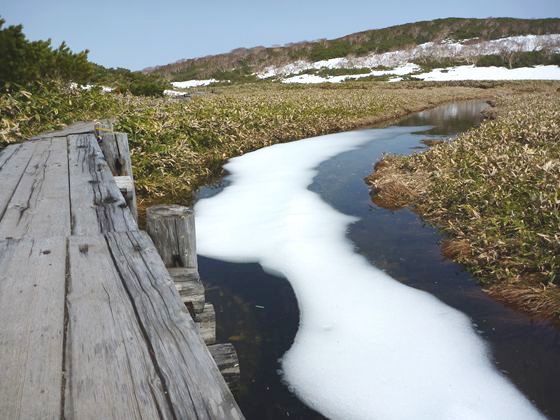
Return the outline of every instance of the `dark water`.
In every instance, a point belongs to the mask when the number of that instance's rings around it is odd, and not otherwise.
[[[551,418],[560,418],[560,330],[546,322],[536,320],[510,309],[486,296],[473,278],[458,265],[441,257],[439,243],[443,236],[435,229],[426,225],[413,213],[406,209],[395,211],[385,210],[372,203],[363,180],[371,171],[372,165],[386,153],[410,154],[424,148],[419,140],[428,138],[449,137],[480,123],[480,112],[486,105],[478,100],[442,106],[407,117],[393,126],[375,130],[375,139],[359,149],[341,154],[319,165],[319,172],[310,188],[340,212],[359,217],[359,221],[350,226],[348,235],[355,245],[356,251],[364,256],[373,264],[404,284],[429,292],[444,302],[468,315],[479,332],[489,345],[497,367],[544,413]],[[298,327],[298,309],[296,299],[287,280],[265,273],[258,264],[233,264],[200,257],[199,264],[201,276],[207,287],[207,297],[216,307],[218,341],[232,341],[239,354],[242,375],[241,387],[236,397],[247,419],[314,419],[323,417],[300,402],[281,380],[279,359],[290,347]],[[200,190],[198,197],[202,198],[217,194],[225,185],[219,183]]]

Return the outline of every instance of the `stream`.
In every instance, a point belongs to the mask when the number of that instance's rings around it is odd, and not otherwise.
[[[427,149],[419,140],[451,137],[480,123],[484,101],[468,101],[444,105],[403,118],[393,124],[265,148],[232,160],[225,168],[233,174],[199,190],[196,203],[199,250],[199,270],[207,292],[207,300],[215,305],[218,342],[232,341],[240,358],[241,382],[236,398],[247,419],[387,418],[543,418],[560,418],[557,380],[560,376],[560,330],[546,321],[537,320],[509,308],[485,295],[475,280],[461,266],[441,257],[439,244],[443,236],[408,209],[390,211],[372,204],[364,179],[384,153],[410,154]],[[235,196],[244,202],[237,205]]]

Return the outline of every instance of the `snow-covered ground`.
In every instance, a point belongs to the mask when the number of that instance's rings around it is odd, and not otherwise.
[[[70,88],[73,89],[79,89],[88,91],[95,87],[98,87],[98,85],[94,85],[88,84],[84,85],[80,85],[74,82],[70,82]],[[101,86],[103,85],[99,86],[101,88],[102,92],[107,93],[114,91],[114,87]]]
[[[357,79],[373,76],[379,76],[392,75],[399,76],[410,74],[419,71],[420,67],[412,63],[406,63],[405,65],[388,70],[376,70],[361,74],[354,74],[322,77],[322,76],[311,74],[306,74],[298,75],[282,79],[282,83],[300,83],[304,84],[323,83],[339,83],[348,80],[359,80]]]
[[[502,67],[476,67],[467,65],[442,69],[435,69],[430,72],[412,76],[425,81],[446,81],[469,80],[560,80],[560,67],[555,65],[529,67],[510,69]]]
[[[166,96],[177,97],[185,97],[190,95],[188,93],[183,91],[169,90],[164,90],[163,94]]]
[[[266,271],[284,276],[293,287],[300,311],[300,325],[292,347],[282,358],[283,376],[295,393],[309,405],[331,419],[433,420],[438,419],[471,420],[494,419],[526,420],[544,418],[531,404],[490,362],[486,346],[474,331],[468,317],[426,293],[406,286],[370,264],[365,258],[355,253],[354,246],[346,237],[348,226],[357,220],[334,209],[309,189],[321,162],[383,136],[382,130],[359,130],[272,146],[232,159],[225,167],[229,173],[230,185],[214,197],[200,201],[196,204],[198,251],[202,255],[231,262],[259,262]],[[396,136],[411,132],[411,127],[393,129]]]
[[[535,80],[539,79],[550,80],[560,80],[559,70],[558,66],[539,66],[532,68],[522,68],[510,70],[505,68],[488,67],[461,66],[445,69],[436,69],[428,73],[418,74],[420,68],[412,62],[425,58],[434,59],[447,58],[468,60],[479,56],[501,54],[507,51],[526,52],[544,50],[560,53],[560,34],[550,34],[548,35],[533,35],[517,36],[479,42],[475,39],[458,41],[444,40],[440,42],[428,42],[409,49],[377,54],[373,53],[362,57],[343,57],[313,62],[300,60],[281,66],[270,66],[255,75],[261,79],[275,79],[285,83],[317,84],[322,83],[338,83],[348,80],[356,80],[372,76],[391,76],[389,82],[399,82],[405,74],[424,80]],[[373,70],[360,74],[352,74],[332,76],[321,76],[317,74],[301,74],[309,71],[325,69],[372,69],[383,66],[390,70]],[[191,80],[171,83],[176,88],[188,88],[204,86],[219,82],[216,78],[204,80]]]
[[[333,69],[352,68],[372,68],[383,66],[392,68],[403,66],[418,59],[429,57],[434,59],[447,57],[454,58],[467,58],[483,55],[499,54],[506,50],[524,52],[546,49],[553,51],[560,52],[560,34],[550,34],[548,35],[530,35],[510,37],[495,40],[478,42],[472,39],[459,42],[446,40],[439,42],[430,42],[405,50],[401,50],[377,54],[373,53],[362,57],[344,57],[312,62],[300,60],[279,67],[271,66],[258,73],[257,77],[263,79],[275,77],[285,77],[309,70],[325,68]]]
[[[207,79],[205,80],[192,80],[177,82],[172,82],[172,85],[176,88],[189,88],[196,87],[207,86],[211,84],[219,82],[218,80],[214,79]]]
[[[473,65],[468,65],[445,68],[438,68],[426,73],[413,74],[421,69],[414,64],[408,64],[391,70],[375,71],[366,74],[350,75],[343,75],[326,77],[310,74],[303,74],[282,79],[282,83],[296,83],[307,84],[330,83],[339,83],[348,80],[355,80],[366,77],[375,76],[392,75],[388,82],[397,82],[403,80],[403,75],[411,75],[411,77],[427,81],[450,81],[473,80],[560,80],[560,67],[555,65],[528,67],[510,69],[503,67],[476,67]]]

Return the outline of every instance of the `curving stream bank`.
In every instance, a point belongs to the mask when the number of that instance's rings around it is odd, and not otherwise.
[[[557,415],[552,379],[558,372],[558,331],[547,325],[531,325],[531,320],[485,298],[474,281],[460,267],[439,257],[438,235],[433,229],[426,227],[409,211],[390,212],[372,205],[362,180],[383,152],[411,153],[427,135],[449,135],[476,125],[483,102],[469,102],[444,106],[403,119],[397,127],[354,131],[265,148],[232,160],[226,167],[232,173],[224,183],[229,185],[213,198],[199,201],[196,205],[200,254],[213,258],[200,260],[201,276],[212,286],[209,298],[217,308],[222,338],[237,341],[246,391],[240,395],[240,403],[248,418],[304,418],[321,417],[298,402],[280,381],[280,376],[301,400],[322,414],[334,418],[520,418],[541,418],[528,400],[532,400],[550,417]],[[218,193],[221,187],[201,191],[200,198]],[[256,263],[279,277],[265,274]],[[280,365],[275,361],[287,350]],[[295,294],[283,278],[287,278]]]

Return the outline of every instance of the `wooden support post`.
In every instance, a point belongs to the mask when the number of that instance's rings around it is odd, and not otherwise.
[[[196,250],[196,238],[194,214],[192,210],[186,207],[177,205],[158,205],[146,209],[146,224],[147,230],[167,267],[178,267],[187,268],[197,273],[198,269]]]
[[[115,133],[100,131],[99,136],[100,140],[99,144],[108,165],[136,221],[137,219],[137,211],[136,196],[135,192],[131,157],[128,142],[127,134],[123,133]]]
[[[132,177],[132,165],[127,134],[123,133],[102,132],[100,136],[100,146],[109,167],[114,176],[128,176]]]
[[[102,134],[106,133],[110,132],[109,133],[113,132],[113,120],[105,119],[106,120],[101,120],[97,121],[94,123],[95,133],[98,139],[100,139],[102,135]]]
[[[208,348],[230,390],[234,392],[238,389],[240,378],[240,367],[237,353],[234,346],[230,343],[219,344],[209,345]]]
[[[128,176],[115,176],[114,178],[118,188],[123,196],[127,205],[136,221],[138,220],[137,207],[136,197],[134,185],[132,178]]]
[[[216,341],[216,322],[214,306],[210,303],[206,303],[202,312],[198,314],[196,314],[194,319],[199,329],[200,334],[206,344],[214,344]]]
[[[200,281],[198,273],[192,269],[184,268],[167,268],[170,274],[180,295],[182,300],[187,306],[192,316],[203,311],[205,304],[205,292],[204,287]]]

